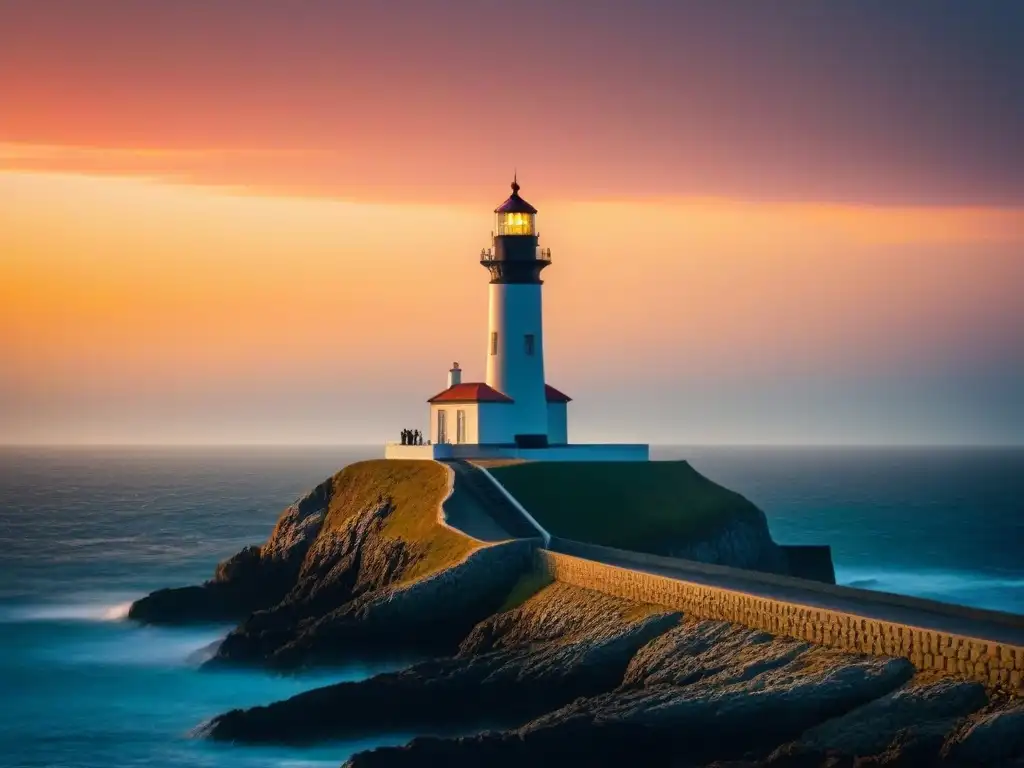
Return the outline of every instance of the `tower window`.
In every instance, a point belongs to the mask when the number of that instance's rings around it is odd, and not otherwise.
[[[535,338],[534,334],[525,334],[524,339],[524,344],[525,354],[528,356],[533,356],[535,348]]]
[[[496,229],[496,234],[500,236],[511,235],[533,235],[536,233],[535,220],[535,214],[515,212],[497,214]]]
[[[497,355],[498,351],[498,334],[496,331],[491,333],[490,344],[490,353],[492,356]]]

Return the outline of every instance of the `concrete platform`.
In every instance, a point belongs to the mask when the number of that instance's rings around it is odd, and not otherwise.
[[[405,445],[390,443],[385,446],[385,459],[448,460],[515,459],[529,461],[650,461],[649,444],[590,444],[586,443],[552,446],[545,448],[519,448],[514,445],[463,444]]]

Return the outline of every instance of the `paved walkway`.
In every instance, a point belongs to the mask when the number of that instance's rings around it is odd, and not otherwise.
[[[896,595],[897,605],[881,594],[847,588],[829,589],[803,588],[797,585],[765,584],[752,572],[750,576],[740,573],[710,573],[702,568],[701,564],[672,566],[641,565],[629,558],[618,557],[611,551],[589,558],[607,564],[704,585],[797,604],[845,613],[864,618],[903,624],[974,638],[1024,647],[1024,616],[954,606],[950,609],[960,615],[951,615],[927,610],[927,602]]]
[[[494,518],[488,511],[486,504],[475,491],[475,486],[467,481],[465,469],[455,463],[448,464],[455,472],[454,492],[443,505],[446,522],[452,527],[473,538],[490,543],[503,541],[513,538]]]
[[[1024,616],[943,604],[934,607],[931,601],[863,590],[811,583],[806,587],[798,579],[768,577],[754,572],[670,558],[654,557],[607,548],[552,540],[552,550],[610,565],[703,585],[814,608],[826,609],[865,618],[908,625],[984,640],[1024,647]],[[447,462],[455,474],[454,492],[444,504],[445,517],[449,525],[478,540],[491,543],[518,537],[536,537],[538,533],[478,469],[465,461]]]
[[[539,538],[541,534],[482,470],[467,461],[454,460],[445,462],[455,473],[455,492],[451,498],[452,510],[448,518],[449,524],[476,538],[486,541],[498,541],[513,538]]]

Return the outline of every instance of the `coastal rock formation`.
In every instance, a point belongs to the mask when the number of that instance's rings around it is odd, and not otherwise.
[[[218,565],[212,579],[202,585],[159,590],[136,602],[130,607],[129,618],[148,623],[162,623],[217,622],[242,619],[255,611],[277,604],[289,591],[295,583],[306,554],[318,535],[327,511],[333,481],[327,480],[288,507],[282,514],[266,544],[247,547]]]
[[[796,741],[777,750],[766,763],[773,766],[796,766],[850,763],[855,759],[872,759],[887,765],[927,765],[937,762],[945,742],[963,718],[985,706],[989,700],[981,683],[920,674],[901,688],[807,731]]]
[[[437,519],[448,490],[448,471],[435,463],[390,461],[353,464],[289,507],[264,545],[247,548],[218,567],[212,580],[201,586],[157,592],[133,605],[131,617],[152,623],[241,619],[207,663],[213,667],[247,662],[287,670],[372,656],[421,659],[404,670],[312,690],[287,700],[219,715],[200,729],[209,738],[237,742],[305,743],[384,733],[424,733],[407,744],[359,753],[348,760],[351,768],[430,765],[501,766],[563,764],[568,760],[590,765],[754,766],[1013,765],[1024,760],[1024,703],[1013,698],[1018,648],[963,646],[950,637],[940,651],[957,662],[1002,666],[980,679],[1011,684],[998,688],[915,670],[909,659],[883,656],[899,646],[876,639],[860,655],[721,621],[684,616],[678,611],[636,600],[669,599],[635,588],[636,573],[625,569],[619,597],[570,584],[565,572],[541,566],[559,554],[537,552],[538,541],[522,538],[489,544],[464,536]],[[767,569],[778,549],[753,518],[739,515],[716,525],[701,525],[705,540],[692,539],[688,555],[746,561]]]
[[[633,658],[619,687],[591,698],[583,698],[534,720],[516,730],[456,739],[419,738],[402,748],[381,749],[353,757],[351,766],[421,765],[433,761],[451,765],[499,765],[550,764],[568,754],[587,765],[614,765],[635,762],[640,754],[653,766],[684,760],[696,765],[722,758],[737,759],[752,751],[766,751],[832,716],[840,715],[894,689],[912,677],[914,668],[905,660],[847,655],[719,622],[686,622],[653,641]]]
[[[205,664],[215,667],[233,663],[259,664],[285,669],[363,657],[397,657],[453,653],[476,623],[493,614],[530,565],[536,540],[511,540],[486,546],[442,525],[437,516],[448,489],[447,468],[431,462],[373,461],[350,465],[286,509],[266,543],[246,549],[219,565],[212,580],[200,586],[158,591],[132,605],[129,618],[154,623],[241,620]]]
[[[516,725],[575,700],[617,687],[634,653],[652,638],[678,623],[679,614],[653,607],[555,583],[541,590],[520,606],[484,620],[469,633],[454,657],[421,663],[400,672],[382,674],[361,682],[347,682],[311,691],[268,706],[229,712],[214,719],[204,730],[209,736],[221,740],[260,742],[302,742],[390,730],[463,728],[468,725]]]
[[[372,461],[350,465],[287,508],[265,544],[248,547],[218,566],[212,580],[198,586],[160,590],[133,604],[129,617],[151,623],[240,621],[207,664],[247,663],[291,670],[308,664],[328,664],[356,656],[449,654],[476,623],[493,613],[522,573],[530,568],[530,556],[537,542],[528,539],[483,545],[441,524],[437,515],[448,490],[448,472],[443,466],[428,462]],[[682,463],[672,469],[705,508],[687,554],[704,560],[781,571],[781,549],[771,541],[763,513],[740,496],[714,485]]]
[[[534,542],[515,540],[476,549],[459,563],[425,577],[404,583],[386,583],[395,576],[392,569],[406,554],[401,546],[384,546],[377,563],[384,568],[377,576],[386,582],[378,588],[359,568],[359,552],[375,551],[370,546],[351,550],[342,543],[323,560],[330,578],[320,587],[301,580],[295,591],[275,607],[255,613],[227,636],[207,665],[220,666],[226,663],[261,663],[283,670],[316,664],[329,664],[357,657],[389,657],[406,652],[442,654],[451,652],[476,622],[494,612],[530,563]],[[354,597],[345,600],[347,588]]]
[[[588,765],[717,766],[724,768],[843,766],[1001,765],[1024,756],[1024,704],[1012,700],[992,703],[981,684],[932,674],[917,675],[908,660],[847,654],[721,622],[685,621],[648,642],[635,655],[617,687],[551,711],[515,729],[454,738],[420,737],[401,747],[388,747],[357,754],[346,764],[352,768],[384,768],[436,764],[451,766],[555,765],[570,760]]]
[[[718,526],[709,530],[706,534],[695,540],[676,539],[665,543],[668,556],[712,564],[723,565],[785,575],[789,573],[789,564],[784,551],[771,537],[765,513],[741,497],[743,503],[736,501],[737,509]]]
[[[1016,759],[1016,765],[1024,764],[1024,701],[1017,699],[1004,699],[966,719],[961,730],[943,748],[943,756],[953,765],[996,765]]]
[[[588,765],[759,766],[836,766],[999,765],[1024,754],[1024,738],[1020,737],[1024,705],[1011,699],[992,701],[981,684],[933,674],[917,674],[907,659],[844,653],[724,622],[681,619],[679,613],[555,582],[522,602],[478,623],[466,636],[454,656],[416,664],[403,671],[317,689],[268,706],[229,712],[208,723],[202,732],[217,740],[284,743],[326,741],[349,736],[414,731],[449,735],[422,736],[401,747],[386,747],[357,754],[346,764],[352,768],[431,765],[466,766],[563,765],[566,759]]]

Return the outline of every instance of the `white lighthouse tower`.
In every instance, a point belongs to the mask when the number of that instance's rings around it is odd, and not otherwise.
[[[540,248],[536,222],[537,210],[519,195],[519,185],[514,178],[511,196],[495,209],[495,223],[492,235],[492,247],[481,252],[481,263],[490,272],[486,373],[485,384],[513,399],[513,406],[509,410],[513,440],[518,447],[543,448],[549,444],[548,405],[545,384],[541,271],[550,264],[550,250]]]
[[[481,250],[479,261],[489,271],[489,301],[484,381],[464,381],[462,368],[454,362],[448,372],[446,388],[428,399],[430,409],[428,430],[401,429],[401,442],[386,445],[386,458],[443,460],[493,458],[563,461],[647,461],[650,453],[646,444],[570,444],[567,408],[571,398],[546,382],[545,375],[541,272],[551,264],[551,251],[540,247],[536,223],[537,210],[519,195],[520,186],[514,177],[511,196],[496,208],[491,247]]]

